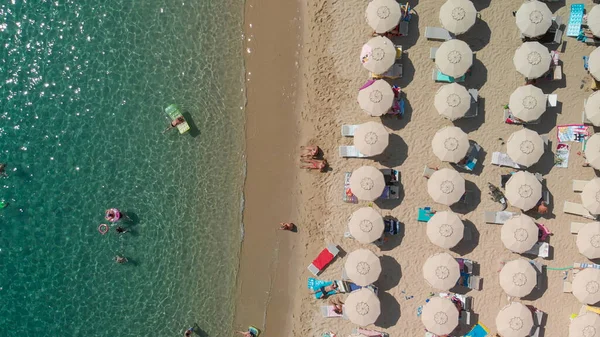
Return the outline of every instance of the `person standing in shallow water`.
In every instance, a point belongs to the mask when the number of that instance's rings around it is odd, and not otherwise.
[[[127,262],[128,261],[127,258],[119,255],[116,255],[115,258],[116,263],[123,264]]]

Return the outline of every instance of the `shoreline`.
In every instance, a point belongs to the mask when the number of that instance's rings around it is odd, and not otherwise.
[[[269,336],[271,329],[274,334],[291,333],[290,310],[294,303],[295,291],[291,291],[298,279],[299,271],[292,262],[300,257],[295,252],[300,241],[297,234],[277,229],[280,222],[293,222],[298,224],[298,216],[296,188],[299,129],[298,101],[302,99],[297,93],[301,76],[299,64],[302,19],[298,8],[287,3],[271,1],[259,4],[254,0],[248,0],[245,5],[244,24],[244,58],[246,73],[245,145],[246,173],[244,188],[244,207],[242,217],[244,235],[240,250],[240,258],[236,286],[236,305],[233,330],[244,330],[251,324],[262,330],[262,336]]]

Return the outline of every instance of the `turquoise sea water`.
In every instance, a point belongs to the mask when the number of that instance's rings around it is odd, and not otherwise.
[[[0,162],[7,163],[8,178],[0,178],[0,197],[10,204],[0,212],[0,336],[181,336],[184,329],[196,322],[208,336],[228,336],[231,327],[240,238],[244,135],[242,39],[243,2],[238,0],[198,0],[194,1],[144,0],[26,1],[16,0],[0,3]],[[176,131],[160,134],[167,125],[164,109],[169,103],[177,103],[199,131],[180,136]],[[124,225],[132,232],[117,236],[114,226],[104,237],[96,229],[104,220],[104,209],[118,207],[133,219]],[[116,254],[127,256],[129,263],[121,265],[112,261]]]

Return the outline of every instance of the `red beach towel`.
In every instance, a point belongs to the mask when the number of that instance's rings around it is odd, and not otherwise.
[[[325,250],[321,251],[317,258],[312,262],[315,267],[320,270],[321,270],[328,264],[332,261],[334,257],[328,249],[323,249]]]

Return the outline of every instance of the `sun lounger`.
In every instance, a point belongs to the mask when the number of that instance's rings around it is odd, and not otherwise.
[[[423,208],[419,208],[418,211],[418,216],[417,221],[422,222],[428,222],[435,213],[436,212],[432,211],[430,207],[425,207]]]
[[[540,336],[540,332],[541,328],[540,326],[533,326],[531,331],[529,335],[527,336],[532,337],[538,337]]]
[[[358,203],[358,198],[354,195],[351,193],[350,186],[350,178],[352,173],[350,172],[345,172],[344,181],[344,185],[343,196],[342,200],[347,203]]]
[[[581,27],[583,21],[584,11],[584,4],[572,4],[570,10],[569,21],[566,30],[566,35],[572,37],[576,37],[579,35]]]
[[[400,186],[396,185],[389,185],[385,187],[383,192],[381,196],[379,197],[382,199],[392,199],[390,200],[399,199],[400,197]]]
[[[475,143],[472,143],[469,148],[467,152],[466,158],[464,164],[457,163],[456,166],[468,171],[473,171],[477,163],[478,159],[477,160],[480,150],[481,152],[481,146]]]
[[[531,249],[523,253],[523,254],[528,255],[535,255],[539,257],[546,258],[549,256],[549,250],[550,246],[549,243],[545,242],[537,242]]]
[[[520,165],[514,162],[507,154],[499,152],[493,152],[492,157],[491,163],[494,165],[500,166],[511,167],[518,169],[524,168]]]
[[[550,107],[556,107],[558,102],[557,99],[557,94],[548,94],[547,96],[546,94],[547,100],[547,106]]]
[[[438,170],[437,169],[431,168],[425,165],[423,173],[423,177],[429,179],[434,172]]]
[[[438,27],[426,27],[425,33],[425,37],[429,40],[443,41],[447,41],[450,40],[454,38],[453,34],[446,30],[446,29]]]
[[[430,50],[430,56],[429,56],[431,60],[435,60],[435,56],[438,49],[438,47],[431,47]]]
[[[586,218],[595,220],[596,218],[594,215],[590,214],[588,210],[581,204],[567,201],[565,201],[563,209],[563,212],[575,215],[578,215]]]
[[[363,335],[369,337],[389,337],[389,334],[385,332],[381,332],[373,330],[369,330],[365,329],[359,327],[352,330],[352,334],[357,335]]]
[[[466,75],[464,75],[458,78],[455,78],[444,74],[438,70],[437,69],[433,69],[432,76],[433,81],[437,82],[448,83],[452,83],[456,82],[457,83],[461,83],[465,81],[466,77]]]
[[[330,244],[324,249],[323,249],[314,261],[308,266],[308,270],[314,275],[316,276],[336,257],[339,252],[339,250],[336,245]]]
[[[321,306],[320,309],[321,312],[323,317],[330,318],[338,317],[342,317],[344,316],[343,314],[339,314],[334,311],[334,307],[333,305],[330,305],[326,306]],[[344,308],[344,306],[343,305],[342,308],[342,312]]]
[[[342,125],[341,132],[343,137],[353,137],[355,132],[358,127],[358,125]]]
[[[465,115],[464,118],[473,118],[477,116],[478,114],[478,90],[476,89],[469,89],[468,91],[471,96],[471,104],[469,109]]]
[[[368,157],[357,150],[355,146],[340,146],[339,149],[339,153],[340,157],[347,158],[361,158]]]
[[[486,211],[485,214],[485,222],[489,224],[503,224],[509,219],[515,216],[519,216],[519,213],[515,213],[507,211]]]
[[[588,182],[589,181],[581,180],[573,180],[572,183],[572,188],[574,192],[582,192],[585,186]]]
[[[575,222],[571,222],[570,231],[573,234],[578,234],[579,230],[588,223]]]
[[[397,61],[395,62],[387,71],[382,74],[376,74],[372,73],[370,74],[371,78],[378,79],[386,78],[389,79],[398,79],[402,77],[403,73],[403,66],[401,62]]]
[[[360,286],[352,282],[347,280],[347,275],[345,275],[345,271],[343,268],[343,272],[344,271],[342,276],[346,278],[346,280],[336,281],[339,286],[340,292],[341,293],[350,293],[363,288],[367,288],[374,292],[376,295],[378,292],[378,287],[374,286],[375,285]]]

